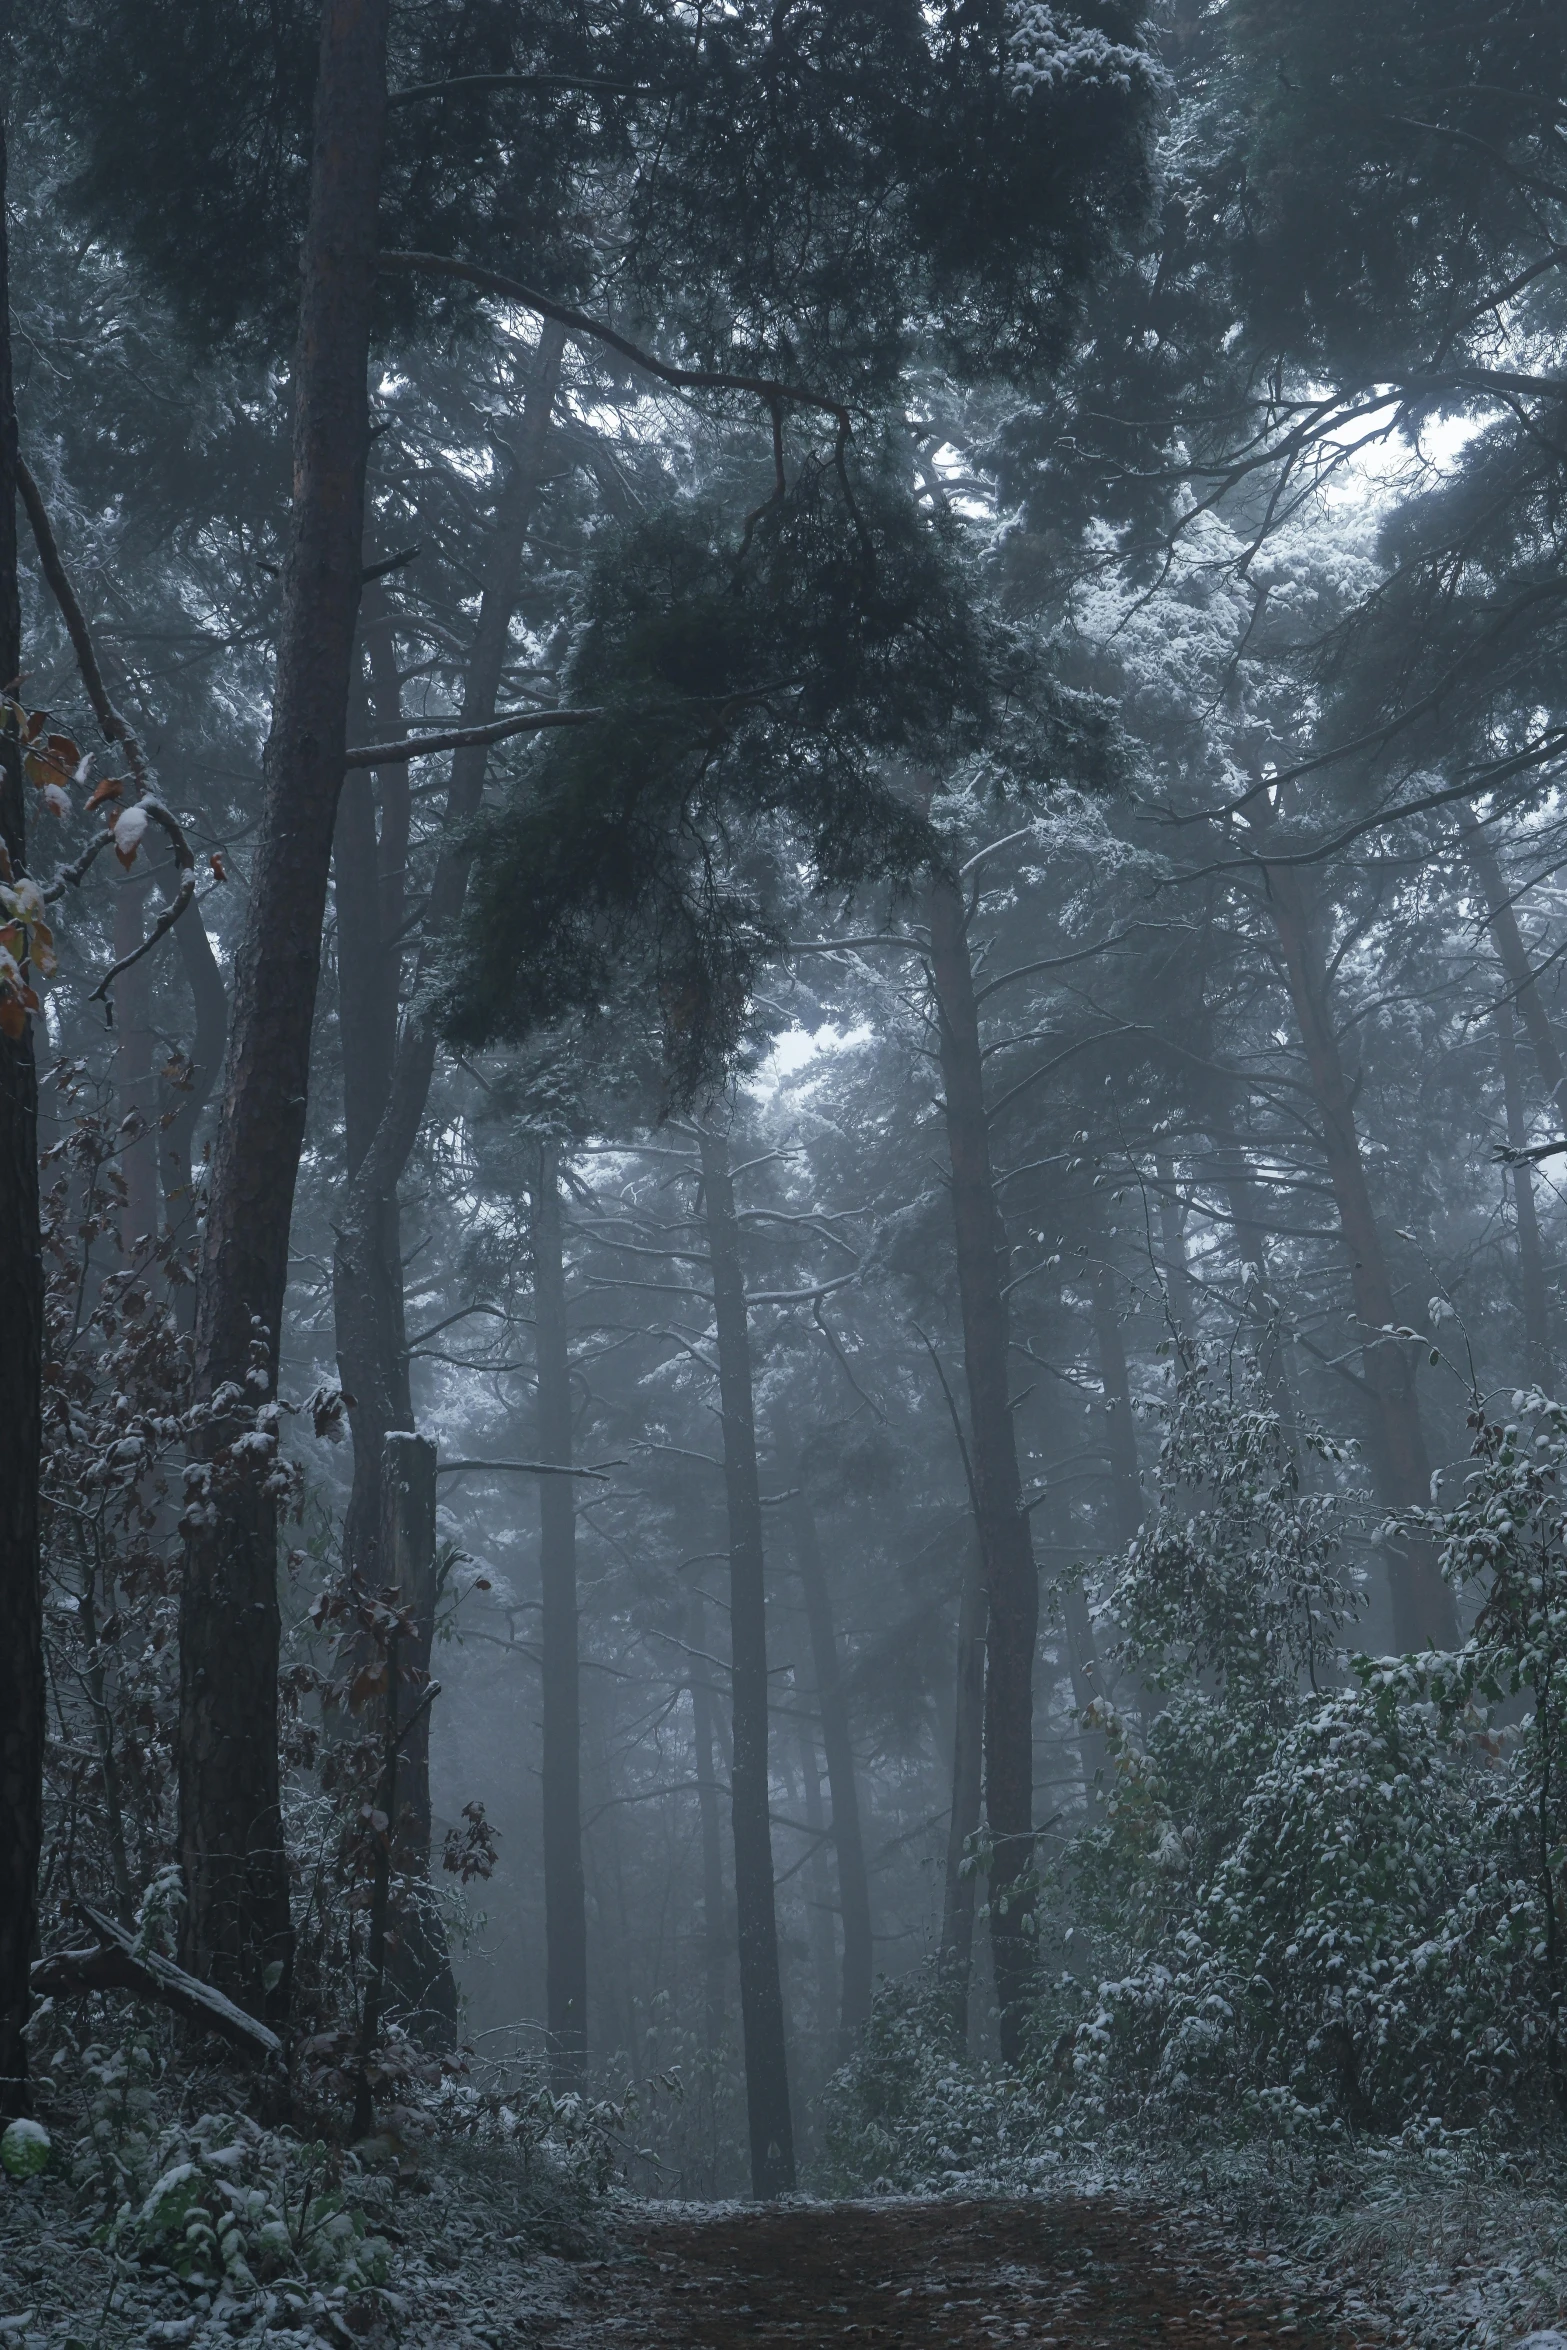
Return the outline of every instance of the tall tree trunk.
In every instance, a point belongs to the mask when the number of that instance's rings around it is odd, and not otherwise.
[[[275,1390],[293,1201],[303,1132],[331,845],[343,768],[349,684],[362,569],[369,338],[377,269],[377,208],[385,121],[388,0],[325,0],[294,394],[294,505],[284,579],[266,777],[247,919],[235,969],[231,1047],[210,1180],[195,1338],[196,1394],[209,1402],[231,1383],[245,1395],[254,1336],[263,1332],[269,1387]],[[191,1519],[180,1614],[179,1839],[187,1892],[183,1948],[187,1967],[251,2008],[287,2013],[293,1938],[281,1820],[277,1732],[278,1601],[276,1505],[255,1481],[215,1477]],[[221,1452],[234,1427],[219,1418],[205,1449]]]
[[[1560,1121],[1567,1122],[1567,1078],[1556,1036],[1518,925],[1511,896],[1486,830],[1470,808],[1459,802],[1457,812],[1465,852],[1484,895],[1491,934],[1547,1094]]]
[[[157,1092],[153,1068],[154,1041],[151,1024],[151,959],[146,957],[121,974],[115,983],[115,1088],[121,1123],[120,1173],[126,1187],[121,1216],[121,1256],[127,1270],[147,1262],[158,1237]],[[140,856],[133,871],[119,876],[115,891],[113,938],[116,961],[140,948],[145,934],[145,913],[151,878]]]
[[[1083,1579],[1076,1561],[1081,1552],[1074,1533],[1069,1496],[1059,1477],[1052,1477],[1043,1507],[1050,1556],[1067,1565],[1053,1578],[1062,1613],[1065,1653],[1075,1713],[1080,1717],[1108,1698]],[[1105,1731],[1078,1721],[1079,1756],[1089,1812],[1098,1811],[1110,1786],[1109,1746]],[[1059,1406],[1047,1396],[1042,1414],[1041,1437],[1047,1460],[1063,1460],[1075,1447],[1075,1433],[1069,1433]]]
[[[726,1937],[713,1692],[703,1597],[699,1589],[693,1591],[688,1605],[687,1624],[695,1757],[702,1853],[703,1915],[704,2045],[711,2055],[723,2041]]]
[[[804,1486],[798,1447],[787,1419],[779,1420],[785,1485],[797,1488],[790,1503],[791,1531],[806,1609],[828,1777],[843,1938],[842,1975],[838,2031],[838,2062],[850,2054],[855,2036],[869,2020],[874,1980],[874,1950],[869,1889],[848,1709],[833,1616],[831,1592],[810,1497]]]
[[[797,1713],[795,1726],[805,1825],[813,1840],[805,1871],[809,1943],[811,1948],[816,2033],[824,2052],[842,2048],[836,1941],[826,1847],[831,1835],[822,1801],[817,1746],[809,1721]],[[796,1704],[802,1703],[808,1694],[795,1674]]]
[[[39,1545],[43,1283],[38,1180],[37,1087],[32,1024],[13,1037],[0,1032],[0,1340],[0,2115],[23,2112],[27,2105],[27,2057],[23,2035],[29,2011],[29,1970],[37,1939],[37,1879],[41,1845],[45,1690]],[[15,692],[22,665],[16,534],[16,436],[8,297],[5,107],[0,104],[0,690]],[[0,836],[13,879],[26,874],[25,798],[19,744],[14,733],[0,725]],[[0,6],[0,39],[9,55],[10,8]]]
[[[542,1779],[547,2011],[552,2082],[559,2089],[581,2087],[587,2047],[587,1934],[582,1849],[580,1773],[580,1698],[574,1483],[570,1477],[539,1478],[541,1534],[543,1733]],[[539,1453],[540,1460],[572,1464],[573,1422],[558,1153],[554,1143],[541,1145],[532,1206]]]
[[[433,1022],[424,1010],[408,1018],[388,1061],[384,1039],[396,1030],[397,953],[389,948],[402,901],[407,812],[383,796],[383,839],[377,844],[370,786],[350,776],[345,793],[339,838],[339,972],[355,1038],[366,1038],[365,1067],[375,1082],[357,1084],[347,1101],[349,1176],[334,1247],[334,1308],[340,1381],[347,1395],[354,1446],[353,1486],[344,1527],[345,1560],[364,1579],[373,1580],[373,1534],[380,1521],[378,1482],[381,1443],[388,1428],[412,1423],[396,1192],[424,1117],[438,1043]],[[540,491],[565,342],[563,330],[546,323],[527,390],[515,462],[497,501],[479,614],[464,687],[463,724],[478,725],[494,716],[503,678],[525,543]],[[453,755],[442,847],[426,906],[417,985],[429,974],[463,907],[473,856],[465,835],[481,801],[488,752],[481,745]],[[372,684],[381,705],[395,689],[379,633],[372,638]],[[345,1081],[350,1061],[349,1026],[344,1025]]]
[[[378,788],[385,808],[386,849],[400,870],[406,858],[407,768],[353,771],[344,777],[333,847],[340,1044],[343,1079],[346,1172],[351,1190],[372,1147],[390,1098],[397,1050],[399,955],[391,943],[397,937],[401,891],[388,892],[375,810]],[[414,1425],[406,1331],[399,1203],[395,1183],[355,1206],[359,1214],[341,1219],[334,1257],[334,1309],[341,1383],[348,1395],[355,1470],[343,1526],[342,1553],[345,1572],[367,1589],[379,1580],[376,1552],[383,1517],[380,1472],[387,1434]],[[377,647],[367,690],[362,666],[350,704],[371,739],[394,740],[404,732],[399,681],[384,594],[374,587],[364,632]]]
[[[1327,971],[1313,930],[1298,867],[1267,868],[1270,903],[1302,1039],[1343,1241],[1350,1261],[1352,1302],[1360,1331],[1366,1382],[1374,1404],[1383,1500],[1393,1507],[1430,1504],[1430,1470],[1411,1356],[1404,1343],[1377,1334],[1397,1322],[1393,1283],[1365,1176],[1349,1084],[1332,1019]],[[1429,1545],[1412,1544],[1388,1557],[1395,1642],[1405,1651],[1452,1646],[1457,1634],[1452,1593],[1442,1579]]]
[[[953,1755],[939,1960],[955,2038],[961,2048],[968,2042],[975,1908],[975,1878],[962,1867],[969,1839],[977,1834],[981,1822],[987,1610],[983,1552],[976,1532],[966,1560],[960,1592],[953,1727]]]
[[[1535,1200],[1532,1168],[1526,1163],[1515,1163],[1506,1170],[1506,1181],[1513,1198],[1517,1234],[1521,1296],[1530,1375],[1549,1393],[1554,1389],[1555,1372],[1550,1335],[1547,1283]],[[1498,1055],[1502,1075],[1508,1148],[1519,1152],[1527,1146],[1527,1130],[1516,1048],[1513,1004],[1503,1002],[1496,1011]]]
[[[220,1077],[227,1031],[228,993],[197,903],[175,924],[173,935],[193,1001],[194,1033],[178,1083],[165,1083],[160,1092],[159,1168],[165,1226],[175,1249],[184,1257],[193,1248],[197,1232],[194,1169],[194,1140],[197,1123]],[[187,1333],[193,1328],[196,1293],[194,1281],[179,1279],[172,1286],[177,1325]]]
[[[419,1706],[429,1680],[439,1589],[436,1549],[436,1447],[411,1431],[393,1431],[386,1440],[381,1483],[384,1517],[378,1547],[385,1579],[411,1617],[413,1629],[399,1643],[399,1663],[409,1682],[397,1710],[409,1726],[399,1740],[397,1762],[398,1807],[393,1830],[405,1891],[390,1907],[396,1937],[386,1975],[413,2033],[426,2047],[448,2049],[455,2045],[458,2003],[447,1940],[430,1877],[431,1811],[429,1764],[430,1705]]]
[[[795,2165],[776,1921],[769,1796],[769,1727],[764,1555],[747,1308],[728,1147],[723,1137],[703,1127],[699,1139],[715,1309],[730,1555],[733,1755],[732,1804],[740,1982],[752,2188],[758,2200],[794,2191]]]
[[[1028,1894],[1033,1847],[1032,1677],[1038,1626],[1038,1585],[1028,1517],[1023,1507],[1009,1384],[1004,1242],[993,1179],[977,1011],[965,913],[958,883],[941,875],[930,894],[931,958],[952,1176],[952,1196],[977,1516],[988,1606],[984,1742],[986,1816],[993,1857],[990,1879],[991,1929],[1003,2056],[1013,2063],[1022,2055],[1026,1998],[1033,1972]]]

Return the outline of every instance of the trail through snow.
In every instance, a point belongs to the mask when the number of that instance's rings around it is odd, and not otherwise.
[[[771,2350],[989,2350],[1129,2350],[1132,2345],[1208,2350],[1224,2345],[1288,2344],[1304,2350],[1355,2350],[1398,2340],[1384,2319],[1336,2299],[1329,2281],[1310,2299],[1277,2257],[1246,2258],[1205,2233],[1192,2217],[1104,2196],[992,2201],[892,2201],[747,2209],[653,2206],[621,2223],[617,2255],[578,2271],[572,2311],[549,2337],[556,2350]]]

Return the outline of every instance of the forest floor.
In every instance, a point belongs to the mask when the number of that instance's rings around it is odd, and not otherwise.
[[[1567,2200],[1541,2180],[1404,2182],[1393,2195],[1340,2199],[1308,2219],[1291,2195],[1265,2215],[1193,2195],[1191,2181],[1124,2189],[783,2204],[761,2208],[562,2196],[502,2149],[445,2145],[423,2148],[417,2178],[388,2194],[377,2219],[396,2251],[388,2293],[199,2301],[171,2275],[109,2260],[91,2241],[91,2220],[60,2176],[0,2189],[0,2350],[217,2350],[236,2341],[281,2350],[359,2343],[366,2350],[987,2350],[1219,2350],[1267,2350],[1567,2350],[1567,2260]]]
[[[534,2269],[535,2302],[508,2323],[498,2306],[478,2337],[495,2350],[539,2342],[551,2350],[951,2350],[1210,2350],[1288,2345],[1303,2350],[1567,2350],[1567,2336],[1550,2329],[1567,2316],[1563,2205],[1558,2195],[1533,2196],[1513,2180],[1486,2189],[1473,2182],[1366,2204],[1353,2198],[1313,2224],[1220,2221],[1212,2204],[1114,2192],[799,2203],[764,2208],[625,2203],[607,2214],[602,2245],[547,2279]],[[444,2350],[466,2339],[435,2324],[411,2332],[423,2350]]]
[[[1384,2346],[1399,2338],[1386,2320],[1345,2308],[1342,2291],[1303,2292],[1278,2255],[1247,2259],[1179,2216],[1107,2195],[1051,2198],[872,2202],[778,2207],[658,2210],[621,2222],[619,2255],[581,2276],[574,2310],[551,2339],[555,2350],[794,2350],[840,2344],[855,2350],[1130,2350],[1131,2345],[1169,2344],[1173,2350],[1215,2350],[1222,2345]]]

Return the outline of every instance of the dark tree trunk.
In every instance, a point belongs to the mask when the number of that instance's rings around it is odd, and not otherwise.
[[[991,1926],[1003,2056],[1012,2063],[1022,2055],[1025,2004],[1033,1973],[1028,1894],[1033,1846],[1032,1676],[1038,1625],[1038,1586],[1028,1517],[1023,1507],[1009,1386],[1004,1244],[993,1180],[975,991],[962,897],[956,881],[941,876],[932,887],[930,905],[931,954],[952,1177],[952,1200],[971,1428],[972,1467],[988,1609],[984,1742],[986,1822],[994,1857],[990,1876]]]
[[[404,900],[407,818],[405,768],[399,797],[383,785],[383,833],[377,842],[370,785],[358,770],[346,780],[337,847],[340,997],[342,1008],[349,1179],[334,1248],[334,1304],[340,1381],[349,1397],[355,1473],[344,1529],[344,1560],[363,1580],[374,1581],[373,1545],[380,1518],[378,1483],[381,1442],[388,1429],[412,1423],[396,1192],[422,1123],[435,1063],[436,1035],[430,1018],[417,1013],[397,1037],[398,952],[392,947]],[[517,457],[497,504],[476,631],[464,686],[463,724],[479,725],[494,715],[503,677],[526,537],[538,499],[565,341],[562,330],[546,324],[526,397]],[[480,807],[488,752],[481,746],[454,753],[441,851],[424,917],[419,977],[426,978],[464,903],[472,859],[465,831]],[[397,684],[380,618],[370,640],[375,723],[395,739]]]
[[[725,1911],[712,1677],[706,1642],[705,1608],[700,1591],[693,1591],[688,1608],[687,1623],[695,1760],[702,1848],[704,2010],[705,2045],[710,2055],[721,2045],[724,2025],[726,1954]]]
[[[1270,902],[1303,1044],[1344,1245],[1349,1256],[1354,1314],[1360,1330],[1365,1376],[1375,1409],[1382,1497],[1391,1507],[1430,1505],[1430,1470],[1411,1356],[1404,1342],[1376,1335],[1398,1321],[1393,1283],[1365,1176],[1349,1085],[1332,1019],[1328,977],[1310,919],[1298,867],[1268,867]],[[1404,1651],[1451,1646],[1457,1635],[1453,1598],[1427,1545],[1414,1545],[1390,1554],[1389,1570],[1395,1643]]]
[[[22,2112],[28,2105],[24,2032],[29,2010],[29,1970],[37,1939],[37,1877],[41,1846],[45,1692],[39,1547],[43,1277],[39,1221],[37,1084],[31,1021],[15,1039],[0,1033],[0,1602],[0,2115]],[[0,689],[15,692],[21,665],[16,522],[16,437],[9,316],[4,112],[0,108]],[[19,746],[14,734],[0,727],[0,834],[14,878],[26,872],[25,801]]]
[[[587,1934],[582,1848],[580,1772],[580,1699],[574,1481],[567,1476],[539,1478],[541,1536],[543,1732],[542,1778],[547,2008],[552,2083],[561,2090],[582,2086],[587,2046]],[[570,1466],[574,1453],[564,1255],[557,1149],[547,1142],[540,1149],[531,1220],[535,1304],[539,1459]]]
[[[210,1400],[231,1381],[243,1392],[258,1328],[275,1389],[294,1194],[302,1141],[332,837],[343,771],[349,684],[361,581],[369,341],[377,268],[377,206],[385,119],[388,0],[325,0],[294,394],[294,505],[284,582],[265,784],[247,920],[235,968],[231,1045],[210,1180],[195,1342],[197,1395]],[[189,1539],[182,1597],[179,1744],[180,1852],[187,1886],[183,1952],[188,1969],[253,2008],[287,2012],[293,1942],[281,1821],[277,1733],[278,1614],[276,1506],[255,1484],[216,1481]],[[215,1451],[230,1433],[220,1422],[208,1442]]]
[[[343,1524],[342,1555],[347,1574],[368,1590],[381,1581],[376,1554],[383,1514],[379,1472],[387,1434],[414,1425],[406,1331],[400,1212],[395,1177],[389,1187],[361,1196],[355,1189],[390,1100],[397,1049],[399,956],[391,945],[398,928],[396,903],[389,905],[376,819],[376,785],[383,787],[389,836],[398,833],[397,810],[407,794],[407,766],[377,775],[358,769],[345,775],[334,840],[333,865],[348,1208],[340,1220],[334,1256],[334,1311],[340,1380],[348,1397],[355,1472]],[[398,675],[383,662],[372,665],[371,691],[354,693],[355,716],[377,740],[396,739],[403,731]],[[407,846],[392,837],[384,845],[401,868]],[[376,613],[374,632],[385,644],[386,616]]]
[[[961,1868],[969,1839],[978,1833],[981,1820],[987,1606],[982,1551],[976,1534],[965,1565],[959,1603],[950,1808],[944,1884],[940,1955],[944,1994],[950,2006],[954,2036],[961,2047],[968,2039],[976,1896],[975,1877]]]
[[[807,1614],[829,1786],[843,1938],[841,1998],[838,2031],[838,2062],[846,2060],[856,2034],[869,2021],[874,1977],[874,1951],[869,1890],[846,1692],[842,1676],[830,1591],[814,1510],[803,1486],[797,1445],[786,1422],[781,1424],[784,1483],[799,1488],[790,1505],[791,1529]]]
[[[825,1859],[830,1832],[822,1800],[817,1744],[809,1721],[797,1715],[795,1726],[805,1825],[812,1839],[805,1874],[809,1940],[811,1949],[816,2033],[823,2050],[842,2050],[841,2008],[830,1876]],[[803,1702],[807,1695],[796,1674],[796,1702]]]
[[[752,2187],[759,2200],[794,2191],[795,2165],[776,1921],[769,1799],[769,1740],[765,1574],[747,1309],[728,1148],[724,1138],[703,1128],[700,1143],[718,1351],[730,1557],[733,1752],[732,1804],[740,1982]]]
[[[429,1770],[430,1704],[416,1711],[428,1686],[439,1589],[436,1552],[436,1447],[411,1431],[393,1431],[385,1441],[381,1485],[384,1515],[378,1547],[386,1582],[412,1619],[412,1630],[400,1641],[399,1662],[406,1681],[398,1712],[410,1724],[399,1742],[397,1762],[398,1810],[393,1830],[405,1891],[390,1910],[396,1935],[387,1969],[388,1980],[411,2031],[426,2047],[449,2048],[455,2044],[458,2006],[448,1947],[430,1879],[431,1809]]]
[[[1506,1181],[1513,1197],[1517,1234],[1521,1296],[1530,1375],[1548,1392],[1553,1392],[1555,1372],[1551,1343],[1547,1282],[1534,1194],[1533,1171],[1527,1164],[1514,1164],[1506,1170]],[[1502,1073],[1508,1148],[1519,1151],[1527,1147],[1527,1130],[1516,1048],[1513,1005],[1504,1001],[1496,1012],[1499,1065]]]
[[[181,1082],[164,1086],[160,1101],[159,1165],[165,1227],[176,1249],[185,1257],[194,1246],[197,1230],[194,1173],[194,1141],[197,1124],[221,1073],[227,1029],[227,992],[198,905],[192,906],[174,926],[173,936],[194,1003],[194,1032]],[[187,1332],[193,1327],[196,1292],[194,1281],[178,1280],[172,1291],[178,1327]]]
[[[350,1175],[357,1172],[373,1140],[390,1092],[398,1026],[397,954],[391,949],[383,905],[382,854],[376,815],[377,791],[399,770],[352,769],[344,775],[332,850],[346,1163]],[[361,670],[351,697],[351,728],[375,739],[394,740],[403,733],[400,685],[394,672],[391,680],[376,674],[368,690]],[[400,767],[405,791],[408,769]]]

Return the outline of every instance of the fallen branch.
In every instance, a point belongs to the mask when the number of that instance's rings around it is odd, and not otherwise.
[[[137,1952],[132,1936],[112,1919],[82,1903],[78,1913],[100,1938],[98,1947],[56,1952],[33,1963],[29,1980],[34,1997],[70,1997],[108,1989],[121,1989],[168,2007],[267,2060],[281,2060],[284,2048],[277,2034],[221,1994],[156,1952]]]

